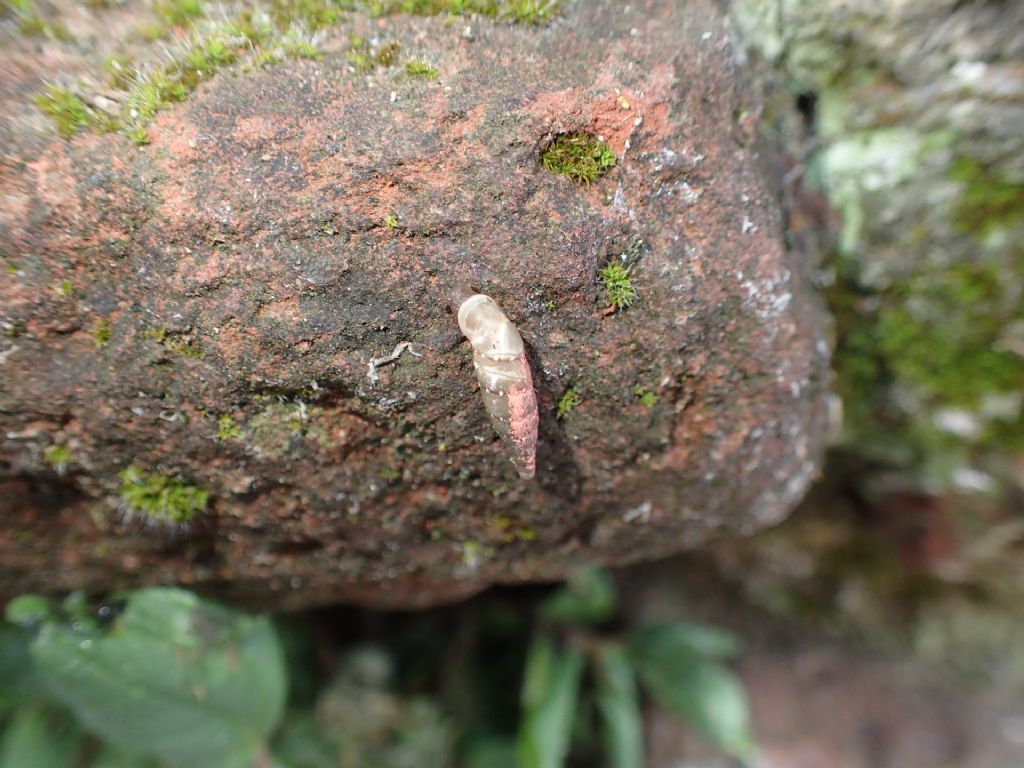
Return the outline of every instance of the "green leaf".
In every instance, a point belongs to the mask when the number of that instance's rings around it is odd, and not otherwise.
[[[104,744],[89,768],[160,768],[158,763],[151,759],[128,754],[109,745]]]
[[[0,768],[71,768],[74,764],[82,734],[63,718],[55,715],[38,705],[19,708],[9,722],[0,739]]]
[[[746,695],[738,678],[722,665],[696,653],[685,633],[668,633],[643,631],[631,638],[630,653],[640,678],[659,703],[693,725],[708,738],[730,754],[742,758],[749,756],[752,746]],[[668,642],[674,636],[677,642]]]
[[[338,765],[339,755],[338,744],[334,743],[325,735],[313,714],[308,712],[294,713],[289,713],[284,723],[275,735],[273,747],[273,756],[283,768],[333,768]]]
[[[540,635],[534,641],[528,653],[522,695],[522,717],[517,742],[520,768],[558,768],[563,765],[568,752],[570,731],[579,692],[579,686],[583,665],[583,654],[577,649],[557,650],[551,637]]]
[[[31,633],[20,628],[5,626],[0,626],[0,711],[47,695],[46,687],[34,667],[29,652]]]
[[[609,768],[639,768],[645,764],[642,719],[639,707],[635,677],[631,661],[624,648],[619,644],[605,643],[600,647],[597,657],[597,701],[604,723],[605,748]]]
[[[276,634],[267,618],[244,616],[177,589],[148,589],[133,593],[108,634],[88,626],[83,630],[53,622],[46,624],[33,644],[32,656],[47,681],[54,697],[66,704],[87,728],[127,753],[153,756],[172,766],[231,768],[248,766],[262,750],[265,739],[281,717],[286,688],[283,658]]]
[[[617,605],[617,600],[614,582],[607,572],[597,567],[579,571],[572,575],[565,586],[557,591],[542,604],[541,615],[545,620],[578,625],[594,625],[603,623],[614,616]]]
[[[41,622],[50,614],[50,603],[41,596],[28,594],[16,597],[7,604],[5,611],[5,619],[15,625],[29,627]]]
[[[463,768],[519,768],[516,743],[514,739],[504,736],[491,735],[471,737],[463,751],[462,762]]]
[[[631,642],[634,647],[642,647],[648,655],[671,656],[682,654],[689,654],[713,658],[729,658],[737,655],[742,649],[741,641],[734,634],[716,627],[684,622],[678,622],[639,629],[631,633]]]

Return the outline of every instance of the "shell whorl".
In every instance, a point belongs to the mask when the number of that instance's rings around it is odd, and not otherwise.
[[[521,336],[493,299],[483,294],[475,294],[463,301],[458,310],[459,327],[473,346],[475,367],[485,406],[494,428],[510,449],[512,461],[523,478],[534,476],[538,423],[538,411],[530,370]]]

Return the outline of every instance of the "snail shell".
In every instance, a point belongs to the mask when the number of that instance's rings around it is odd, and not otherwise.
[[[473,347],[475,368],[485,406],[495,430],[509,448],[512,461],[522,478],[534,477],[538,424],[538,408],[530,370],[521,336],[493,299],[483,294],[474,294],[461,303],[458,312],[458,321],[460,328]]]

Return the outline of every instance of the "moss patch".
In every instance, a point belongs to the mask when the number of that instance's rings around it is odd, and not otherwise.
[[[962,157],[953,162],[949,177],[964,184],[961,196],[953,211],[954,223],[962,233],[983,236],[994,230],[1012,226],[1024,225],[1024,182],[1013,181],[969,158]]]
[[[179,479],[155,473],[146,473],[133,464],[118,474],[121,480],[120,501],[127,513],[142,515],[153,520],[177,524],[187,523],[206,509],[209,495],[207,491],[185,483]]]
[[[924,275],[908,283],[899,294],[900,304],[882,309],[879,316],[879,344],[895,376],[914,383],[932,396],[950,404],[973,406],[987,393],[1013,391],[1024,382],[1024,360],[1009,350],[1000,349],[998,342],[1009,312],[1006,293],[997,268],[980,264],[957,264],[938,276]]]
[[[564,420],[573,409],[580,404],[581,400],[580,396],[574,387],[568,387],[558,400],[556,407],[556,415],[559,420]]]
[[[348,62],[353,70],[359,73],[368,73],[379,67],[391,67],[397,62],[400,49],[400,44],[394,41],[390,41],[377,46],[371,45],[365,38],[356,36],[350,39],[349,49],[347,55]]]
[[[366,5],[372,14],[381,15],[400,13],[419,15],[459,15],[474,14],[505,19],[517,23],[537,25],[546,22],[556,14],[559,5],[558,0],[370,0]]]
[[[149,326],[143,332],[143,337],[159,344],[166,350],[171,353],[187,357],[200,357],[203,353],[203,349],[196,339],[177,332],[172,332],[161,326]]]
[[[35,97],[35,102],[38,108],[51,118],[59,134],[65,138],[69,138],[79,131],[89,127],[91,120],[91,111],[83,101],[68,89],[51,83],[44,91]]]
[[[430,79],[436,78],[438,74],[438,70],[422,60],[409,60],[404,64],[405,73],[411,77],[420,77]]]
[[[39,37],[45,37],[58,40],[70,40],[71,36],[65,27],[58,21],[50,21],[43,17],[32,0],[0,0],[0,9],[9,13],[17,19],[19,31],[26,36]]]
[[[217,425],[217,440],[223,442],[240,437],[240,432],[238,424],[230,414],[223,414],[218,418]]]
[[[162,0],[155,5],[156,12],[165,23],[173,27],[182,26],[199,17],[203,14],[203,4],[201,0]]]
[[[557,11],[555,0],[434,0],[269,0],[268,4],[216,21],[205,0],[159,0],[153,8],[160,21],[141,30],[147,39],[165,38],[172,29],[194,25],[182,50],[171,52],[171,61],[153,70],[121,56],[108,59],[103,68],[109,85],[127,93],[119,113],[113,116],[91,108],[68,88],[52,85],[36,98],[37,105],[53,119],[59,133],[66,139],[87,128],[102,131],[122,130],[137,146],[149,143],[146,126],[159,111],[184,100],[198,85],[224,67],[243,59],[248,67],[261,67],[292,58],[316,59],[320,57],[313,35],[318,30],[340,23],[347,12],[365,11],[378,15],[405,13],[422,15],[445,14],[459,15],[472,13],[528,24],[542,24]],[[393,41],[374,46],[361,38],[354,40],[347,55],[353,71],[362,72],[398,64],[400,45]],[[31,0],[0,0],[21,19],[36,20]],[[408,62],[405,72],[414,77],[436,77],[436,70],[424,62]],[[54,25],[44,25],[47,34],[56,35]]]
[[[43,455],[44,459],[54,471],[63,474],[72,460],[72,456],[70,451],[65,445],[55,444],[46,448]]]
[[[608,305],[618,310],[631,306],[637,298],[637,293],[630,275],[632,269],[616,261],[606,265],[599,271],[599,281],[603,287]]]
[[[904,460],[940,456],[946,450],[961,450],[966,439],[971,445],[998,450],[1016,450],[1024,446],[1024,414],[984,415],[985,403],[991,398],[1016,393],[1024,379],[1024,359],[1002,343],[1008,328],[1024,322],[1024,307],[1019,306],[1015,287],[1022,278],[989,264],[962,263],[940,270],[924,272],[881,294],[859,291],[850,280],[840,280],[829,293],[829,302],[837,322],[838,340],[833,362],[837,374],[836,385],[844,402],[846,430],[860,445],[878,446],[879,456]],[[939,409],[962,409],[978,421],[978,435],[967,438],[941,431],[930,417]],[[911,455],[898,459],[896,450],[911,450]],[[910,394],[912,406],[899,405]]]
[[[650,408],[657,402],[657,395],[638,384],[633,387],[633,394],[641,405]]]
[[[101,318],[96,320],[93,325],[92,332],[93,340],[96,346],[101,348],[107,346],[112,339],[113,334],[111,325],[106,318]]]
[[[548,171],[565,175],[576,183],[589,184],[599,178],[616,165],[616,158],[606,143],[590,133],[579,131],[558,135],[541,154],[541,164]]]

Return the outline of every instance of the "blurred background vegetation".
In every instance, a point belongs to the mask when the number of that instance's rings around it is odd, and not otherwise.
[[[94,604],[78,593],[56,603],[28,594],[9,603],[0,637],[0,679],[4,680],[0,766],[25,768],[181,766],[220,768],[272,765],[298,768],[460,766],[469,768],[566,765],[571,750],[573,764],[626,768],[645,765],[641,691],[699,730],[709,740],[737,759],[749,756],[753,747],[743,686],[723,662],[741,650],[736,636],[711,626],[677,621],[630,627],[621,623],[615,586],[608,573],[590,569],[558,589],[495,593],[461,607],[417,615],[389,616],[349,610],[272,618],[242,614],[179,589],[148,588]]]

